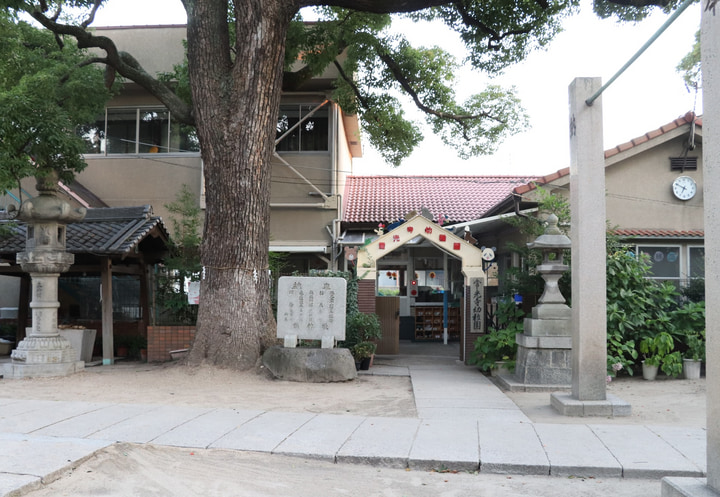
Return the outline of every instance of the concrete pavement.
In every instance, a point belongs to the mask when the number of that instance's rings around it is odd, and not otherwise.
[[[383,357],[369,375],[410,375],[419,418],[394,418],[173,406],[32,400],[0,398],[0,496],[19,495],[47,481],[108,445],[119,442],[198,448],[217,448],[314,458],[340,463],[354,463],[421,470],[440,469],[530,475],[659,478],[663,476],[705,476],[705,429],[662,426],[614,425],[593,424],[593,417],[585,424],[534,424],[493,383],[474,369],[457,364],[453,357],[401,356]]]

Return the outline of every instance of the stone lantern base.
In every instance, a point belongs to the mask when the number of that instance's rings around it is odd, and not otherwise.
[[[76,354],[69,341],[63,337],[59,336],[39,337],[28,336],[20,342],[11,355],[12,362],[0,365],[0,373],[5,378],[19,378],[64,376],[84,370],[85,362],[75,360]]]

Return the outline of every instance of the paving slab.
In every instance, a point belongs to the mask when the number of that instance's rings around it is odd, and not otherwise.
[[[403,468],[407,467],[408,458],[421,420],[410,418],[389,418],[369,417],[362,423],[338,452],[336,458],[337,462],[359,463],[398,468]]]
[[[547,454],[550,465],[550,474],[554,476],[567,476],[622,477],[622,466],[592,430],[586,425],[550,424],[535,424],[534,427]]]
[[[718,493],[708,486],[706,478],[676,477],[667,477],[662,479],[661,497],[718,497]]]
[[[304,413],[265,412],[240,426],[211,444],[209,448],[220,448],[266,452],[271,452],[281,443],[314,417],[316,414]]]
[[[41,487],[42,481],[40,477],[29,475],[8,474],[0,473],[0,496],[4,496],[8,495],[12,492],[16,495],[23,495],[28,492],[33,491]]]
[[[707,431],[703,428],[696,428],[669,426],[653,426],[646,427],[668,443],[700,469],[705,476],[707,469]]]
[[[422,470],[437,470],[444,469],[462,471],[477,471],[479,467],[479,452],[476,421],[467,419],[447,418],[442,420],[438,419],[422,420],[418,428],[408,459],[408,468]]]
[[[623,476],[627,477],[650,478],[659,478],[670,475],[695,477],[702,476],[702,471],[688,459],[683,456],[669,444],[650,430],[643,426],[617,425],[589,425],[589,427],[612,453],[623,467]]]
[[[443,420],[452,419],[467,419],[480,420],[486,422],[491,422],[498,421],[502,422],[531,423],[531,420],[519,409],[499,409],[493,408],[489,409],[475,408],[449,408],[440,406],[435,408],[427,407],[422,409],[418,408],[418,414],[421,419],[439,419]]]
[[[480,451],[480,473],[539,475],[550,475],[550,462],[532,423],[487,422],[483,420],[478,423],[478,435]]]
[[[283,441],[274,449],[272,453],[322,459],[334,462],[338,451],[365,419],[364,417],[339,415],[319,414],[303,425],[289,437]]]
[[[13,411],[14,404],[6,411],[3,407],[1,411],[0,425],[3,432],[10,433],[30,433],[69,418],[100,409],[105,405],[98,403],[55,401],[27,401],[22,403],[32,409],[11,415],[8,413]]]
[[[69,466],[83,460],[103,448],[111,444],[106,441],[53,437],[44,437],[31,435],[0,433],[0,474],[12,474],[38,477],[45,480],[62,471]]]
[[[146,443],[169,431],[177,426],[212,410],[207,408],[180,406],[162,406],[126,419],[92,434],[87,438],[137,443]]]
[[[160,406],[154,406],[138,404],[109,404],[99,409],[84,413],[58,422],[33,432],[37,435],[82,438],[88,437],[99,431],[138,415],[150,412],[159,408]]]
[[[175,427],[152,440],[154,444],[184,447],[207,448],[224,436],[251,420],[262,414],[265,411],[254,410],[218,409],[203,414]]]
[[[39,400],[19,400],[15,402],[9,402],[0,409],[0,426],[2,426],[4,431],[9,431],[6,427],[10,427],[9,423],[13,421],[13,418],[20,416],[24,414],[33,413],[49,409],[53,406],[55,401]]]

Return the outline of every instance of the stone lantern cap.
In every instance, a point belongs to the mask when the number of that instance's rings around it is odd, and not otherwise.
[[[562,233],[558,227],[558,217],[554,214],[550,214],[547,219],[548,224],[545,230],[544,234],[540,235],[535,241],[527,244],[528,248],[533,249],[541,249],[550,250],[567,249],[571,248],[571,241],[567,236]]]
[[[26,200],[20,207],[16,213],[14,208],[9,208],[8,212],[15,216],[20,220],[28,223],[45,222],[53,222],[65,224],[82,220],[87,210],[83,207],[73,208],[68,202],[57,196],[58,176],[56,172],[52,171],[46,176],[37,178],[37,182],[36,187],[39,194],[37,197]]]

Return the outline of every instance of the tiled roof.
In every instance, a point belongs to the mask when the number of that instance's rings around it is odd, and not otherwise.
[[[158,228],[164,238],[168,238],[166,229],[160,217],[153,217],[149,205],[139,207],[128,207],[88,209],[86,217],[82,221],[68,224],[66,238],[68,252],[78,254],[90,253],[95,255],[110,256],[124,256],[130,254],[153,229]],[[0,239],[0,254],[12,254],[23,251],[25,247],[26,227],[24,223],[19,223],[12,229],[13,235],[9,237]]]
[[[696,116],[695,112],[690,111],[684,115],[657,129],[649,132],[628,142],[624,143],[605,151],[604,155],[606,159],[664,134],[684,125],[691,124],[694,119],[697,126],[702,126],[702,116]]]
[[[614,234],[622,237],[639,238],[704,238],[704,230],[687,230],[683,231],[660,229],[618,229],[613,230]]]
[[[368,223],[391,222],[404,216],[412,210],[419,212],[424,207],[432,213],[435,221],[442,215],[451,223],[464,222],[480,218],[487,211],[508,196],[514,188],[535,179],[535,176],[349,176],[347,180],[344,199],[344,222],[357,223]]]
[[[691,110],[684,115],[657,129],[649,132],[628,142],[624,143],[605,151],[604,154],[605,159],[609,158],[671,131],[683,125],[691,124],[694,119],[697,126],[702,126],[702,116],[696,116]],[[556,172],[515,188],[512,193],[521,195],[561,177],[569,175],[569,168],[565,168]]]

